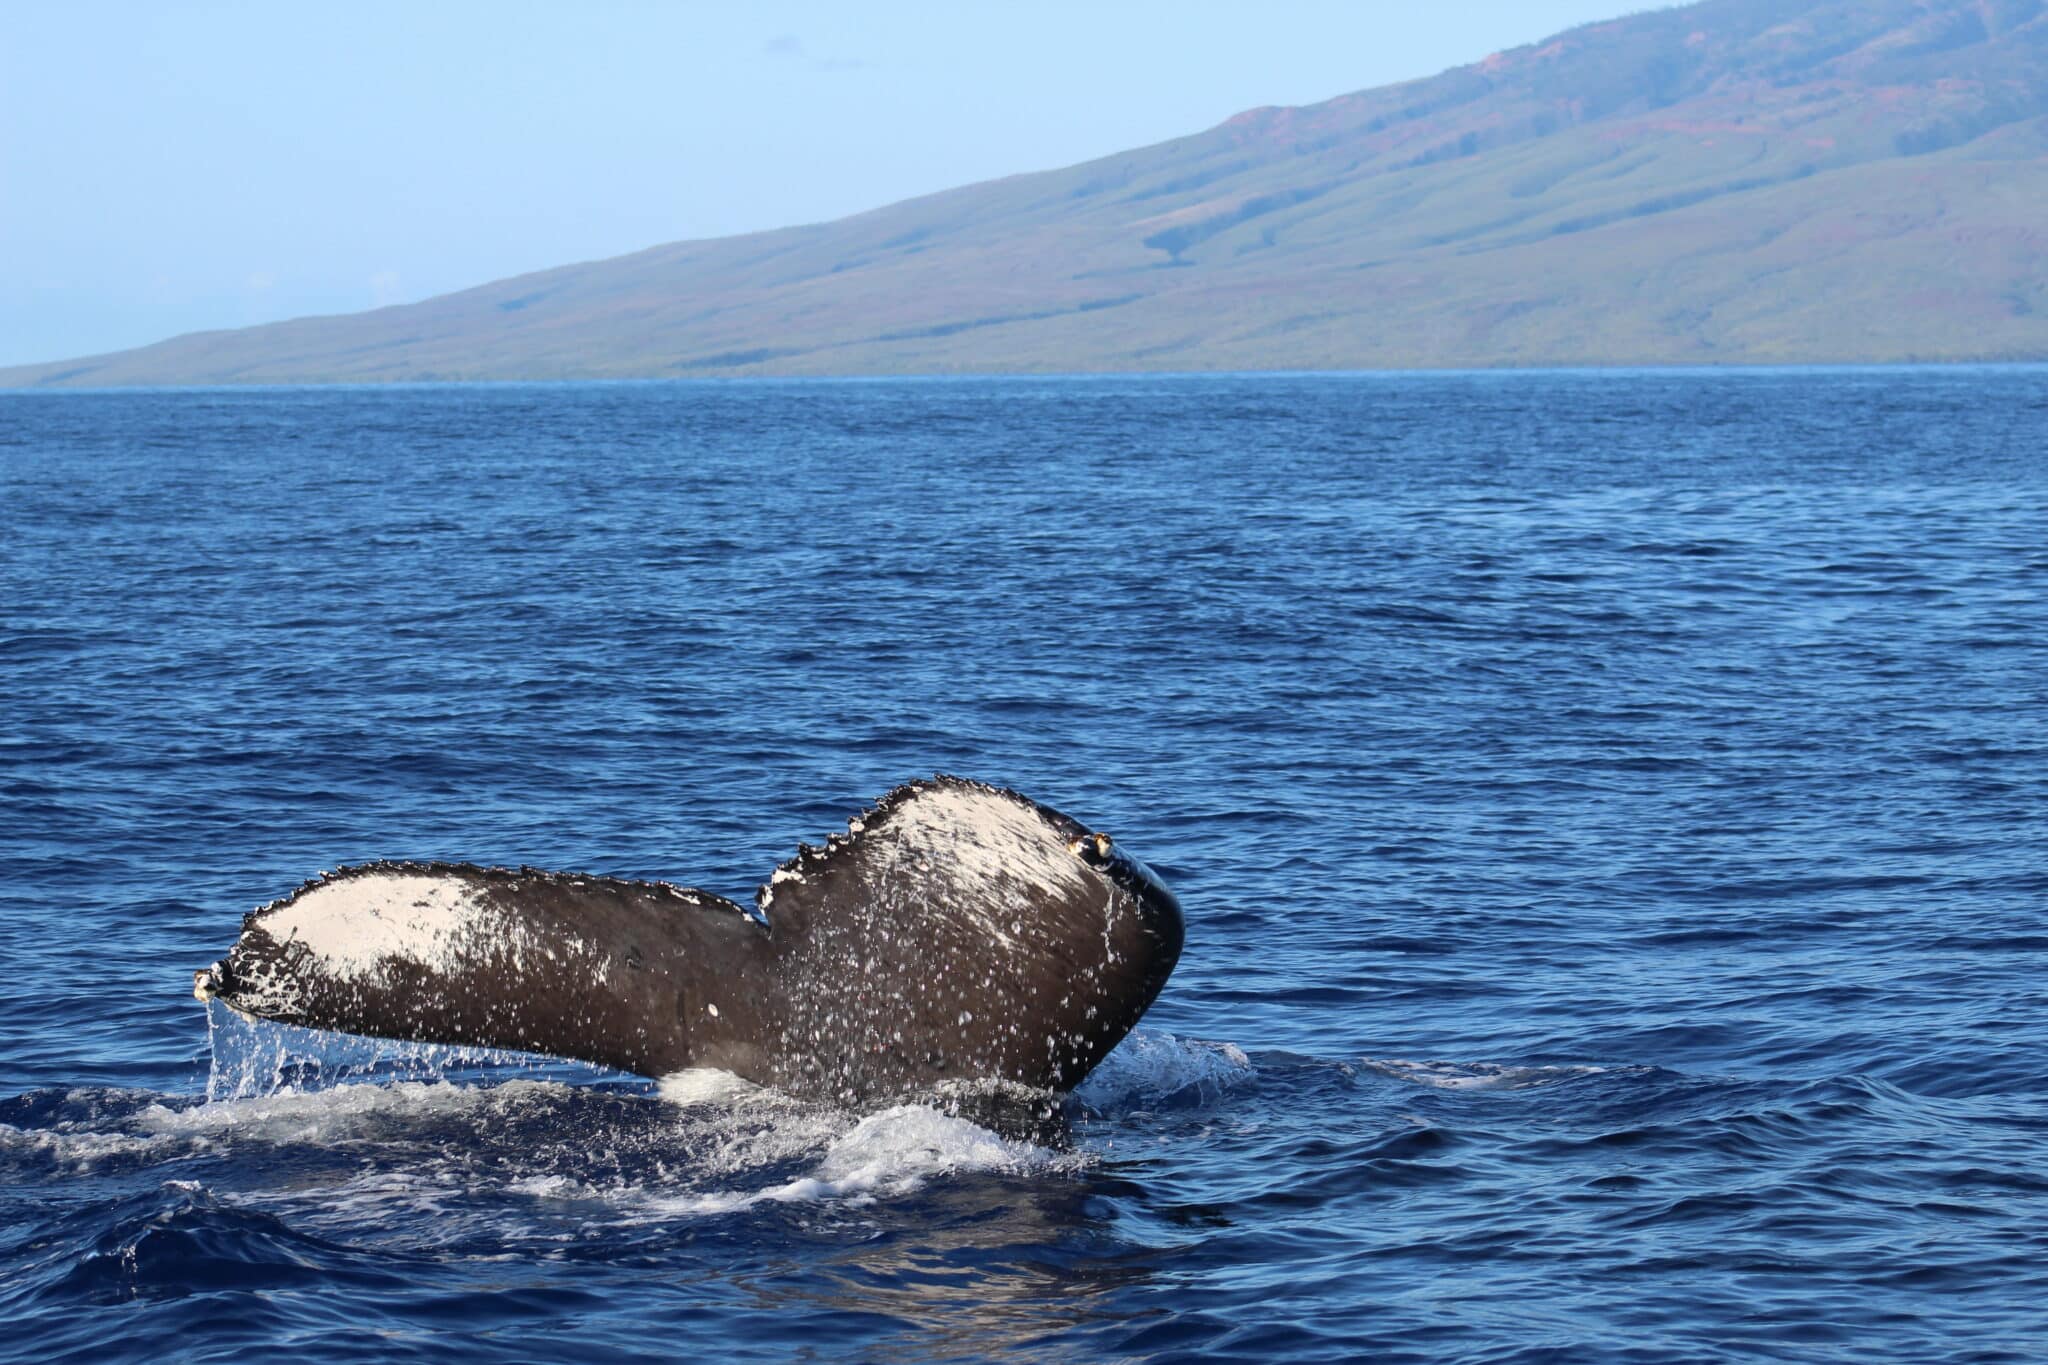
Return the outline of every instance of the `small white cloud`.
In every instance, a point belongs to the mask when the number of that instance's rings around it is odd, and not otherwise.
[[[395,270],[387,269],[373,273],[368,280],[373,307],[383,307],[399,302],[401,297],[401,282],[399,273]]]
[[[792,33],[786,33],[770,39],[764,46],[763,51],[768,56],[794,58],[803,56],[803,46],[799,37]]]

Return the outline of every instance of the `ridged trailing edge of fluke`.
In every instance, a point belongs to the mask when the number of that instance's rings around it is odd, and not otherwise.
[[[441,862],[384,862],[337,869],[250,913],[227,957],[195,974],[195,994],[261,1018],[376,1037],[536,1051],[654,1076],[709,1066],[802,1095],[854,1102],[906,1094],[952,1080],[991,1080],[1058,1092],[1071,1089],[1128,1033],[1162,989],[1183,948],[1180,904],[1152,872],[1105,835],[1011,790],[944,775],[896,787],[821,847],[802,846],[758,888],[753,911],[717,895],[664,882]]]

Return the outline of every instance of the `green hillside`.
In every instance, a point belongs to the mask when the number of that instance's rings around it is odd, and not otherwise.
[[[179,338],[115,355],[0,371],[0,384],[118,384],[805,374],[2048,359],[2048,4],[2041,0],[1710,0],[1590,26],[1435,77],[1299,108],[1253,110],[1203,133],[1078,166],[971,186],[822,225],[669,246],[499,282],[408,306]]]

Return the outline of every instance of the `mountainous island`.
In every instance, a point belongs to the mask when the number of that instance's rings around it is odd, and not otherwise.
[[[1435,76],[1299,108],[1255,108],[1205,132],[1072,167],[976,184],[819,225],[674,245],[506,280],[408,305],[185,336],[118,354],[0,370],[0,384],[19,386],[789,375],[2048,360],[2048,0],[1710,0],[1587,26]]]

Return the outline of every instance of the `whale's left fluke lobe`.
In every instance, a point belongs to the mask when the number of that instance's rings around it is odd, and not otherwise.
[[[251,914],[228,957],[195,975],[195,993],[263,1018],[378,1037],[537,1051],[651,1075],[707,1065],[796,1092],[858,1101],[952,1079],[992,1078],[1055,1091],[1072,1088],[1135,1024],[1170,974],[1182,946],[1181,912],[1171,892],[1106,836],[1010,791],[945,777],[900,787],[849,823],[849,835],[791,858],[757,892],[758,915],[722,898],[667,884],[444,863],[376,864],[338,870]]]
[[[656,1075],[671,1067],[678,986],[670,969],[679,955],[705,969],[743,976],[761,928],[731,901],[661,884],[438,863],[362,865],[327,874],[252,915],[227,958],[196,975],[195,992],[256,1016],[299,1025],[396,1039],[517,1049],[565,1056]]]

